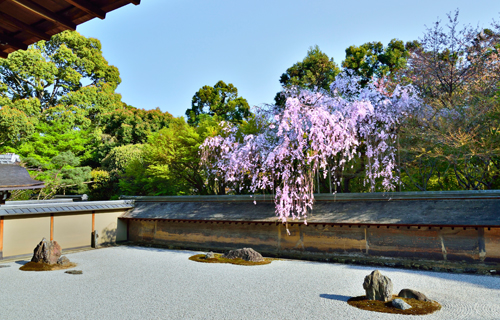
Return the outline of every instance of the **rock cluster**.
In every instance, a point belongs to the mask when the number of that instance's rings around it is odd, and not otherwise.
[[[256,262],[260,262],[264,260],[263,256],[252,248],[242,248],[244,249],[231,250],[227,253],[223,255],[223,258],[232,259],[240,258],[241,259],[248,261]]]
[[[413,307],[400,298],[392,299],[392,295],[393,285],[391,280],[387,277],[382,275],[379,270],[375,270],[369,275],[365,277],[363,287],[366,292],[366,296],[369,300],[390,301],[394,307],[403,310],[407,310]],[[411,289],[403,289],[399,292],[398,297],[410,299],[414,299],[427,302],[431,301],[421,292]]]
[[[374,270],[370,275],[366,276],[364,280],[363,287],[365,289],[366,295],[369,300],[377,300],[386,302],[392,300],[392,296],[393,286],[392,281],[387,277],[382,275],[379,270]]]
[[[61,256],[62,250],[59,244],[55,241],[48,241],[47,239],[43,238],[39,244],[35,247],[33,256],[31,262],[39,263],[43,263],[51,265],[56,264],[65,267],[70,265],[70,260],[65,256]]]

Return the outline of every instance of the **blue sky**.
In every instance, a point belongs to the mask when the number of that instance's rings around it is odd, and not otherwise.
[[[417,39],[422,36],[426,25],[430,26],[439,18],[445,22],[447,13],[460,9],[460,22],[485,27],[490,25],[493,19],[500,20],[500,1],[425,0],[413,1],[398,0],[374,1],[266,0],[203,1],[199,0],[143,0],[139,6],[129,5],[109,13],[105,20],[95,19],[79,26],[76,30],[85,36],[97,38],[101,41],[105,58],[120,69],[122,82],[117,91],[123,95],[123,101],[138,108],[151,109],[158,107],[176,116],[182,116],[191,105],[192,96],[204,85],[213,85],[220,80],[234,84],[242,97],[246,98],[251,106],[266,103],[272,103],[275,95],[280,89],[279,78],[290,66],[304,58],[309,47],[316,45],[339,65],[345,57],[345,49],[351,45],[359,45],[372,41],[380,41],[386,45],[393,37],[405,41]]]

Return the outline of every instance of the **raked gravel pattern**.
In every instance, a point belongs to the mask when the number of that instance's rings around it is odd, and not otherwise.
[[[68,254],[68,258],[79,265],[74,269],[83,271],[82,275],[65,274],[64,270],[47,272],[24,272],[19,270],[20,264],[15,262],[7,263],[11,267],[0,268],[0,319],[342,319],[407,319],[415,317],[375,313],[354,308],[345,303],[348,298],[365,294],[362,285],[365,276],[376,268],[337,264],[289,260],[273,261],[270,265],[254,266],[241,266],[225,264],[207,264],[190,261],[189,257],[197,252],[121,246]],[[441,303],[442,310],[419,319],[500,319],[500,277],[427,272],[385,268],[380,268],[382,273],[392,279],[395,293],[404,288],[411,288],[425,293],[428,297]]]

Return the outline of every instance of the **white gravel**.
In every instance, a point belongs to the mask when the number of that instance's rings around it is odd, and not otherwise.
[[[19,270],[20,264],[12,262],[8,268],[0,268],[0,319],[240,319],[408,319],[414,317],[368,312],[351,307],[345,302],[349,297],[363,295],[362,281],[375,268],[326,263],[286,260],[274,261],[268,265],[250,267],[225,264],[207,264],[190,261],[188,257],[198,252],[122,246],[69,254],[68,259],[79,264],[76,270],[84,270],[82,275],[65,274],[64,270],[48,272],[24,272]],[[404,288],[416,289],[442,304],[442,310],[421,319],[500,319],[500,277],[410,271],[398,269],[382,268],[381,272],[392,279],[395,293]]]

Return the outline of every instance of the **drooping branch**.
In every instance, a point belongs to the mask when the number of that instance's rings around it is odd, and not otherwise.
[[[365,181],[373,190],[379,181],[384,190],[392,190],[398,182],[396,171],[395,148],[396,133],[393,129],[406,113],[421,104],[411,87],[396,87],[392,95],[388,96],[382,88],[377,88],[373,82],[361,88],[359,77],[354,77],[347,71],[336,78],[329,93],[315,91],[294,89],[287,92],[286,108],[279,107],[257,110],[257,117],[264,123],[263,132],[257,135],[248,135],[239,140],[235,126],[227,125],[225,138],[220,136],[207,139],[201,147],[203,164],[208,167],[208,171],[223,177],[228,186],[241,186],[240,182],[247,178],[251,179],[250,192],[276,188],[275,200],[276,212],[283,223],[289,218],[305,218],[313,205],[314,197],[314,173],[320,170],[343,171],[346,163],[360,158],[362,150],[369,161],[362,163],[365,170]],[[341,183],[334,178],[336,184]]]

